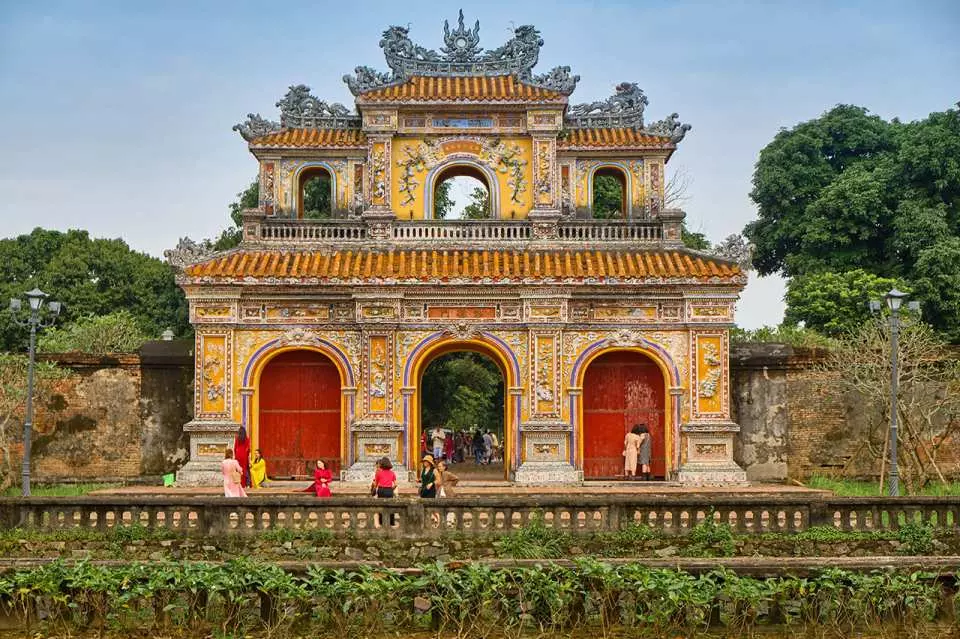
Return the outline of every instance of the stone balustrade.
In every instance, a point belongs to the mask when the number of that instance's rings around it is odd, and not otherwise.
[[[383,244],[412,245],[419,247],[460,245],[473,248],[479,245],[515,245],[522,248],[532,243],[597,247],[596,243],[659,246],[679,244],[679,224],[682,214],[671,216],[665,211],[661,219],[625,220],[581,220],[552,218],[547,220],[414,220],[381,219],[375,224],[361,219],[297,220],[267,217],[258,211],[247,211],[244,216],[244,243],[250,245],[302,244],[324,246],[360,246],[373,243]]]
[[[283,495],[244,498],[149,496],[91,496],[71,498],[0,498],[0,527],[55,531],[72,528],[106,531],[119,526],[140,525],[149,529],[164,529],[197,536],[229,534],[249,534],[272,529],[325,529],[336,535],[347,535],[422,538],[454,534],[471,536],[507,534],[540,519],[545,526],[573,533],[610,532],[635,524],[647,525],[665,534],[684,534],[708,518],[730,525],[738,534],[796,533],[818,525],[846,531],[896,530],[906,521],[925,521],[939,529],[956,530],[960,525],[960,497],[855,498],[761,495],[739,496],[569,496],[507,497],[487,496],[426,500],[402,497],[388,501],[364,497],[342,497],[320,500],[307,496]]]

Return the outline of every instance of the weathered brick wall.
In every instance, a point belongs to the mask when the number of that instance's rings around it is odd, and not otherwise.
[[[130,479],[172,472],[187,459],[187,442],[181,427],[192,418],[192,344],[180,342],[151,342],[138,354],[125,354],[101,357],[74,353],[39,356],[69,370],[71,374],[58,384],[53,394],[37,406],[35,411],[32,474],[35,481]]]
[[[741,426],[741,434],[735,446],[735,459],[746,471],[750,480],[803,480],[814,474],[867,478],[876,478],[880,473],[879,454],[871,454],[866,446],[870,425],[885,422],[886,414],[868,414],[863,402],[838,388],[836,374],[824,370],[825,350],[795,348],[781,344],[741,344],[731,347],[731,402],[733,419]],[[960,446],[942,448],[939,459],[944,475],[960,476]],[[882,447],[881,441],[875,443],[879,453]]]

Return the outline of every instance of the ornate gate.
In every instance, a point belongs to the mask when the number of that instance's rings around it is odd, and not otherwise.
[[[316,459],[323,459],[336,476],[340,472],[341,438],[341,388],[339,371],[331,360],[322,354],[306,350],[298,350],[280,354],[267,363],[261,376],[259,387],[259,446],[267,463],[269,477],[311,476]]]
[[[647,357],[636,352],[618,351],[600,355],[588,367],[585,373],[583,388],[583,470],[585,478],[610,478],[624,475],[623,443],[626,434],[636,423],[646,423],[652,436],[651,471],[656,476],[665,477],[665,392],[663,376],[657,365]]]

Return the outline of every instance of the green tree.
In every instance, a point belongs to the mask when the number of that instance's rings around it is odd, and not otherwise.
[[[622,217],[623,203],[623,186],[621,182],[616,176],[604,174],[598,174],[594,177],[593,190],[593,219],[613,219]]]
[[[215,250],[221,251],[233,248],[240,244],[242,237],[242,214],[244,210],[257,208],[259,204],[259,180],[254,180],[247,188],[236,195],[237,199],[229,205],[230,216],[233,224],[224,229],[216,240],[207,243]]]
[[[955,236],[943,240],[920,252],[914,269],[912,282],[916,296],[923,301],[922,313],[925,319],[942,330],[945,337],[954,343],[960,343],[960,284],[960,237]]]
[[[807,327],[825,335],[834,337],[851,332],[871,319],[868,303],[871,299],[881,299],[892,288],[905,288],[904,284],[894,279],[879,277],[861,269],[837,273],[829,271],[795,276],[788,281],[786,296],[787,308],[784,323],[789,326],[795,326],[802,322]]]
[[[470,202],[465,206],[462,217],[465,219],[477,220],[482,219],[490,219],[489,193],[485,187],[475,187],[470,195]]]
[[[918,122],[886,121],[860,107],[840,105],[818,118],[780,132],[760,153],[754,176],[751,197],[759,206],[758,219],[746,225],[744,233],[755,246],[754,264],[760,275],[778,273],[791,278],[831,271],[840,274],[861,269],[878,277],[902,280],[912,287],[924,308],[924,317],[944,334],[960,340],[960,315],[951,311],[951,296],[960,284],[954,273],[935,260],[952,255],[953,240],[960,237],[960,110],[939,111]]]
[[[447,215],[451,212],[455,203],[451,197],[452,181],[449,179],[440,183],[436,188],[434,199],[434,217],[437,219],[445,219]]]
[[[127,309],[106,315],[81,317],[68,324],[48,329],[39,337],[38,348],[41,352],[80,352],[98,355],[117,353],[135,352],[149,339],[136,318]]]
[[[121,310],[127,310],[149,336],[157,337],[168,327],[178,335],[190,334],[185,296],[175,282],[173,268],[156,258],[133,250],[121,239],[91,239],[86,231],[74,230],[63,232],[37,228],[29,234],[0,240],[0,298],[21,297],[24,291],[38,287],[66,305],[58,322],[67,323],[89,315],[105,315]],[[14,323],[8,314],[0,314],[0,349],[21,351],[26,345],[26,331]]]
[[[690,231],[685,221],[681,227],[681,238],[685,247],[696,250],[707,251],[711,249],[711,243],[702,232],[696,232]]]
[[[457,430],[468,429],[476,426],[502,432],[503,422],[504,390],[502,373],[493,361],[482,355],[470,352],[456,352],[441,356],[429,365],[423,376],[422,409],[421,425],[426,429],[441,425]]]
[[[309,219],[327,219],[332,217],[331,192],[331,181],[329,175],[323,175],[314,177],[308,180],[304,186],[303,202],[304,208],[304,212],[303,217]]]

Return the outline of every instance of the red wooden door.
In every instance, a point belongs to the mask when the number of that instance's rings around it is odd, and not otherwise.
[[[298,350],[279,354],[267,364],[261,376],[259,391],[259,446],[267,463],[268,477],[311,476],[317,459],[323,459],[336,477],[340,471],[341,437],[341,389],[339,372],[333,363],[323,355],[312,351]]]
[[[600,356],[590,363],[585,375],[583,389],[583,469],[585,478],[608,478],[624,475],[623,443],[626,434],[636,423],[646,423],[652,436],[651,471],[655,476],[664,477],[666,468],[665,443],[664,381],[661,371],[651,359],[639,353],[618,351]]]

